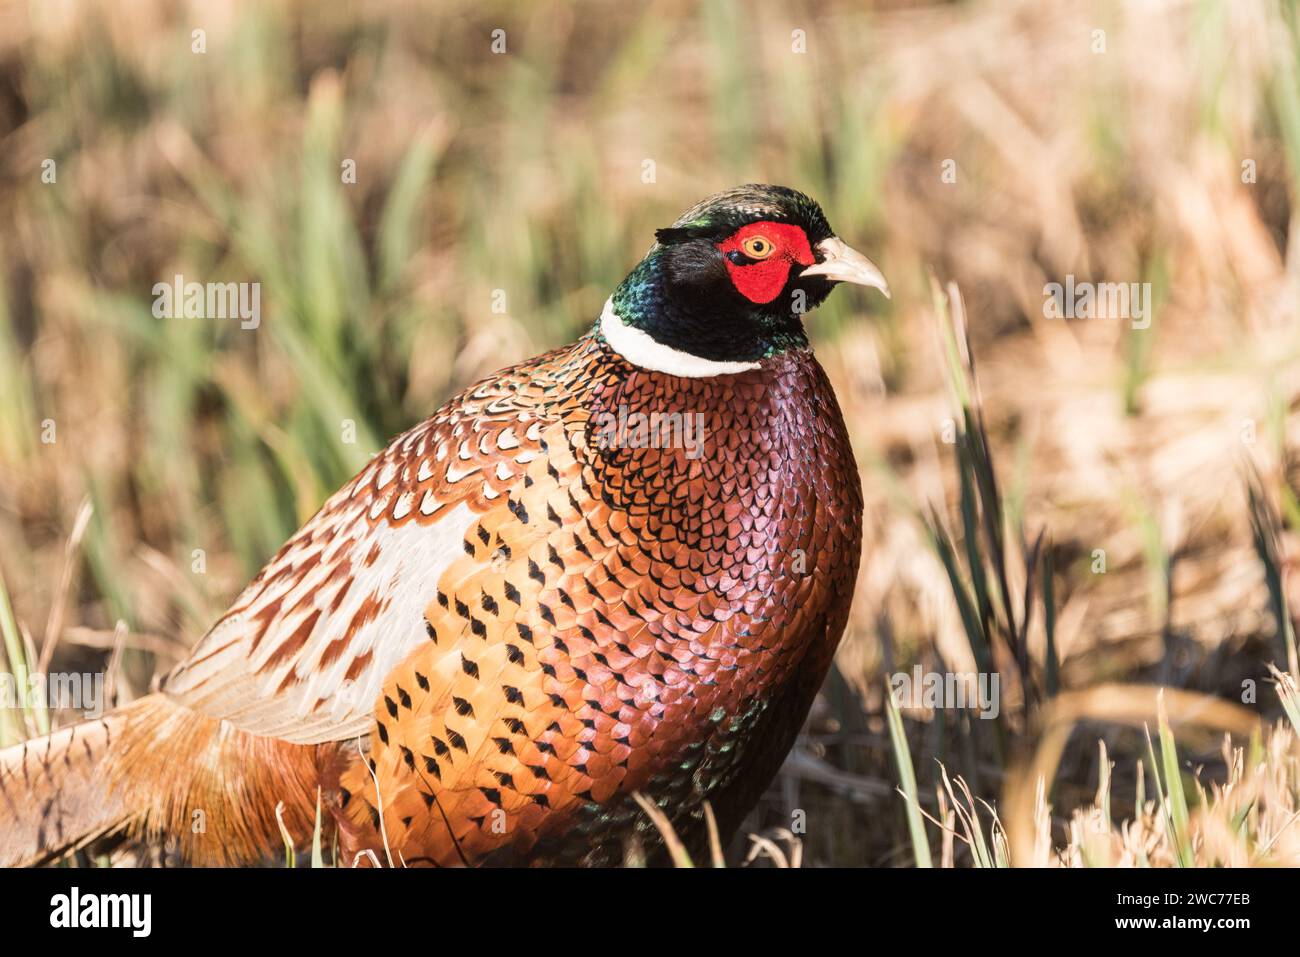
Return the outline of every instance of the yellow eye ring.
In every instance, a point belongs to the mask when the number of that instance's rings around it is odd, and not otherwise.
[[[756,235],[745,239],[741,245],[743,251],[749,258],[757,260],[765,259],[772,255],[775,250],[774,244],[766,236]]]

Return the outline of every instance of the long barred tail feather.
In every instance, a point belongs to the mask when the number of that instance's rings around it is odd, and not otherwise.
[[[232,866],[262,860],[284,845],[275,808],[283,801],[285,825],[298,842],[307,839],[314,826],[317,786],[330,790],[337,786],[339,748],[294,745],[274,739],[254,737],[155,693],[99,719],[84,722],[0,751],[0,867],[45,864],[107,835],[122,833],[134,838],[169,841],[189,863]]]
[[[0,867],[39,864],[55,859],[129,823],[130,814],[120,801],[107,794],[102,784],[106,757],[136,709],[129,708],[56,731],[44,738],[21,743],[0,751]]]

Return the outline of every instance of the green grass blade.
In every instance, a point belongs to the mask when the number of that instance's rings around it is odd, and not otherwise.
[[[1300,735],[1300,684],[1289,673],[1281,671],[1269,663],[1269,669],[1275,679],[1275,688],[1281,704],[1288,719],[1298,735]]]
[[[913,847],[915,863],[918,868],[932,868],[931,854],[924,828],[924,821],[919,804],[916,779],[899,711],[891,690],[886,684],[886,706],[890,737],[900,777],[901,786],[905,800],[907,821]]]
[[[3,576],[0,573],[0,631],[9,668],[19,693],[20,711],[25,720],[36,720],[38,729],[43,734],[48,732],[48,714],[41,708],[39,714],[33,715],[27,693],[29,686],[29,667],[23,641],[14,615]],[[1,745],[25,736],[18,729],[1,729],[9,740],[0,740]]]
[[[1160,764],[1156,764],[1156,756],[1152,748],[1149,731],[1147,735],[1149,755],[1155,769],[1155,778],[1179,864],[1183,867],[1194,867],[1194,856],[1188,838],[1189,812],[1182,783],[1175,742],[1161,698],[1158,705],[1158,735],[1160,743]]]

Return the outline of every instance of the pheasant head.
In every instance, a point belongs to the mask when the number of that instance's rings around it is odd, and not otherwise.
[[[656,232],[657,242],[615,291],[603,314],[600,332],[616,350],[648,367],[680,374],[699,368],[710,374],[754,368],[760,360],[807,345],[802,316],[823,302],[837,282],[848,282],[875,288],[889,296],[888,286],[879,268],[836,236],[818,204],[806,195],[785,187],[752,184],[719,193],[691,207],[673,224]]]

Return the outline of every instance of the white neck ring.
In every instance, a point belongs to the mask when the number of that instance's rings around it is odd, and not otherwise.
[[[640,368],[682,377],[699,378],[740,373],[760,369],[760,363],[751,361],[718,361],[706,359],[664,345],[645,332],[627,324],[615,313],[611,298],[606,301],[599,322],[599,329],[609,346],[631,364]]]

